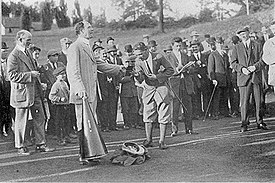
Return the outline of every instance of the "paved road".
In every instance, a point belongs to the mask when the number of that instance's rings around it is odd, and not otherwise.
[[[111,164],[108,159],[111,156],[106,156],[98,166],[84,166],[78,164],[78,148],[76,144],[63,147],[58,147],[55,141],[48,137],[49,145],[57,147],[57,151],[50,153],[34,153],[29,156],[18,156],[13,148],[13,143],[10,141],[0,141],[0,180],[4,182],[10,181],[37,182],[76,181],[74,182],[85,181],[93,182],[106,181],[110,182],[117,181],[121,182],[146,181],[165,181],[170,182],[181,181],[207,181],[211,182],[216,181],[262,181],[275,182],[275,118],[264,119],[271,129],[266,131],[256,129],[256,124],[252,121],[248,132],[244,133],[239,133],[240,123],[237,118],[223,118],[225,119],[214,121],[194,121],[195,130],[200,134],[196,135],[187,135],[182,132],[177,136],[173,138],[169,137],[170,129],[168,129],[166,142],[169,147],[167,150],[159,150],[157,147],[150,148],[149,153],[152,158],[141,165],[126,167]],[[123,141],[130,140],[140,143],[144,140],[145,134],[143,130],[133,129],[123,131],[106,133],[103,133],[110,155]],[[154,129],[154,142],[156,147],[158,141],[158,130]],[[180,129],[184,129],[183,123],[180,123]],[[30,149],[34,152],[34,146]]]

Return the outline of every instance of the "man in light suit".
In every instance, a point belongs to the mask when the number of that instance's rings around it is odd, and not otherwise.
[[[182,43],[182,39],[180,37],[176,37],[172,39],[172,51],[171,53],[167,55],[167,59],[171,64],[174,69],[175,73],[174,74],[171,78],[169,78],[171,86],[175,93],[179,98],[187,109],[184,121],[185,123],[185,130],[186,134],[194,134],[192,124],[192,96],[194,93],[194,85],[190,72],[192,72],[192,68],[189,68],[181,72],[179,72],[182,68],[183,66],[187,64],[189,60],[187,55],[183,52],[181,50]],[[176,136],[178,132],[178,121],[180,105],[180,102],[176,96],[173,97],[172,116],[172,132],[171,137]]]
[[[142,42],[142,44],[139,43],[135,45],[134,49],[137,50],[136,55],[140,61],[136,63],[136,70],[139,75],[137,79],[140,83],[144,82],[143,83],[144,90],[142,96],[142,101],[144,105],[143,114],[143,120],[145,123],[146,139],[143,144],[146,148],[152,146],[152,138],[153,122],[158,120],[160,126],[160,132],[159,149],[166,149],[167,147],[164,143],[166,127],[171,117],[171,110],[170,105],[172,98],[171,94],[169,90],[166,85],[168,78],[173,75],[174,69],[166,58],[162,55],[158,53],[152,53],[148,51],[146,46]]]
[[[33,119],[35,135],[36,143],[36,151],[43,152],[49,152],[55,149],[50,148],[45,145],[46,141],[45,136],[45,120],[44,111],[42,106],[41,95],[41,84],[39,76],[40,76],[39,72],[37,71],[37,67],[34,63],[30,53],[27,49],[31,43],[32,36],[31,33],[25,30],[20,30],[22,31],[17,32],[16,39],[16,46],[10,54],[8,58],[7,65],[7,70],[9,78],[11,82],[11,98],[10,102],[11,106],[15,108],[16,112],[15,121],[15,146],[18,150],[18,153],[22,155],[28,155],[30,154],[27,148],[24,143],[24,138],[25,134],[26,124],[31,115]]]
[[[93,36],[93,29],[90,23],[83,21],[77,23],[75,27],[76,34],[78,37],[76,41],[69,47],[68,52],[68,59],[67,70],[68,80],[70,84],[70,103],[75,104],[77,123],[77,128],[79,137],[80,149],[80,161],[86,163],[90,162],[82,156],[84,150],[81,145],[83,140],[81,136],[82,124],[82,99],[87,97],[88,102],[95,116],[96,115],[97,93],[97,70],[110,74],[118,75],[124,70],[122,66],[117,65],[109,64],[99,59],[96,59],[93,54],[91,48],[89,41]]]
[[[262,89],[261,82],[262,84],[261,75],[261,70],[265,65],[261,58],[262,54],[260,44],[256,42],[249,39],[249,29],[246,27],[237,32],[238,35],[242,41],[242,42],[234,46],[231,57],[231,65],[233,69],[237,72],[237,84],[239,88],[240,94],[241,122],[242,120],[241,131],[242,132],[248,131],[249,120],[248,111],[249,99],[253,91],[256,107],[256,121],[259,129],[267,130],[266,124],[263,121],[263,116],[260,110],[261,108],[262,93]]]

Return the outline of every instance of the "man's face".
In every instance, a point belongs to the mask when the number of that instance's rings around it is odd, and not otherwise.
[[[182,43],[180,42],[174,42],[172,46],[172,49],[175,51],[179,51],[181,49],[182,45]]]
[[[66,78],[66,72],[63,72],[58,75],[57,76],[57,80],[62,81],[64,81]]]
[[[239,35],[240,39],[243,41],[247,41],[249,38],[249,31],[244,31],[246,32],[241,32]]]
[[[32,54],[32,55],[35,60],[39,60],[38,59],[40,55],[40,52],[37,50],[35,50]]]
[[[32,35],[30,34],[25,33],[27,34],[23,35],[20,39],[19,37],[19,42],[22,47],[29,48],[29,47],[32,43]]]
[[[149,43],[149,39],[150,38],[147,37],[143,38],[143,42],[147,43],[148,41]]]
[[[54,55],[49,56],[49,60],[54,63],[56,63],[58,59],[58,54],[54,54]]]
[[[198,35],[195,35],[190,38],[194,41],[197,41],[199,37]]]
[[[199,46],[196,44],[194,44],[191,46],[192,52],[197,53],[199,52]]]
[[[216,44],[214,43],[212,43],[210,44],[211,50],[215,51],[216,49]]]
[[[93,38],[93,29],[90,23],[86,22],[84,22],[84,28],[81,32],[81,34],[82,34],[84,38],[89,39]]]
[[[150,46],[149,51],[152,52],[156,52],[157,50],[157,46]]]
[[[94,52],[95,57],[100,57],[100,54],[102,49],[96,49]]]
[[[8,55],[8,49],[1,49],[1,58],[3,59],[7,59]]]
[[[114,40],[109,40],[107,44],[110,46],[113,46],[114,44]]]

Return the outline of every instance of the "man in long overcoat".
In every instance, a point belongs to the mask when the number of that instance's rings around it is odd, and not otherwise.
[[[81,137],[82,123],[82,110],[83,112],[82,103],[82,99],[86,97],[94,115],[96,115],[97,93],[97,70],[107,73],[117,75],[123,70],[122,66],[114,65],[109,64],[99,59],[95,59],[94,55],[93,55],[89,41],[93,36],[93,29],[90,23],[83,21],[77,23],[75,27],[76,34],[78,37],[76,41],[69,47],[68,52],[68,59],[67,70],[68,80],[70,84],[70,103],[75,104],[77,123],[77,128],[79,136],[80,148],[80,155],[84,152],[81,145],[83,137]],[[87,162],[84,156],[80,156],[80,162]]]

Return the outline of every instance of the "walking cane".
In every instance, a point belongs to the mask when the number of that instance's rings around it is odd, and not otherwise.
[[[205,121],[210,107],[214,94],[216,89],[217,84],[217,82],[214,86],[210,99],[207,107],[203,121]]]

